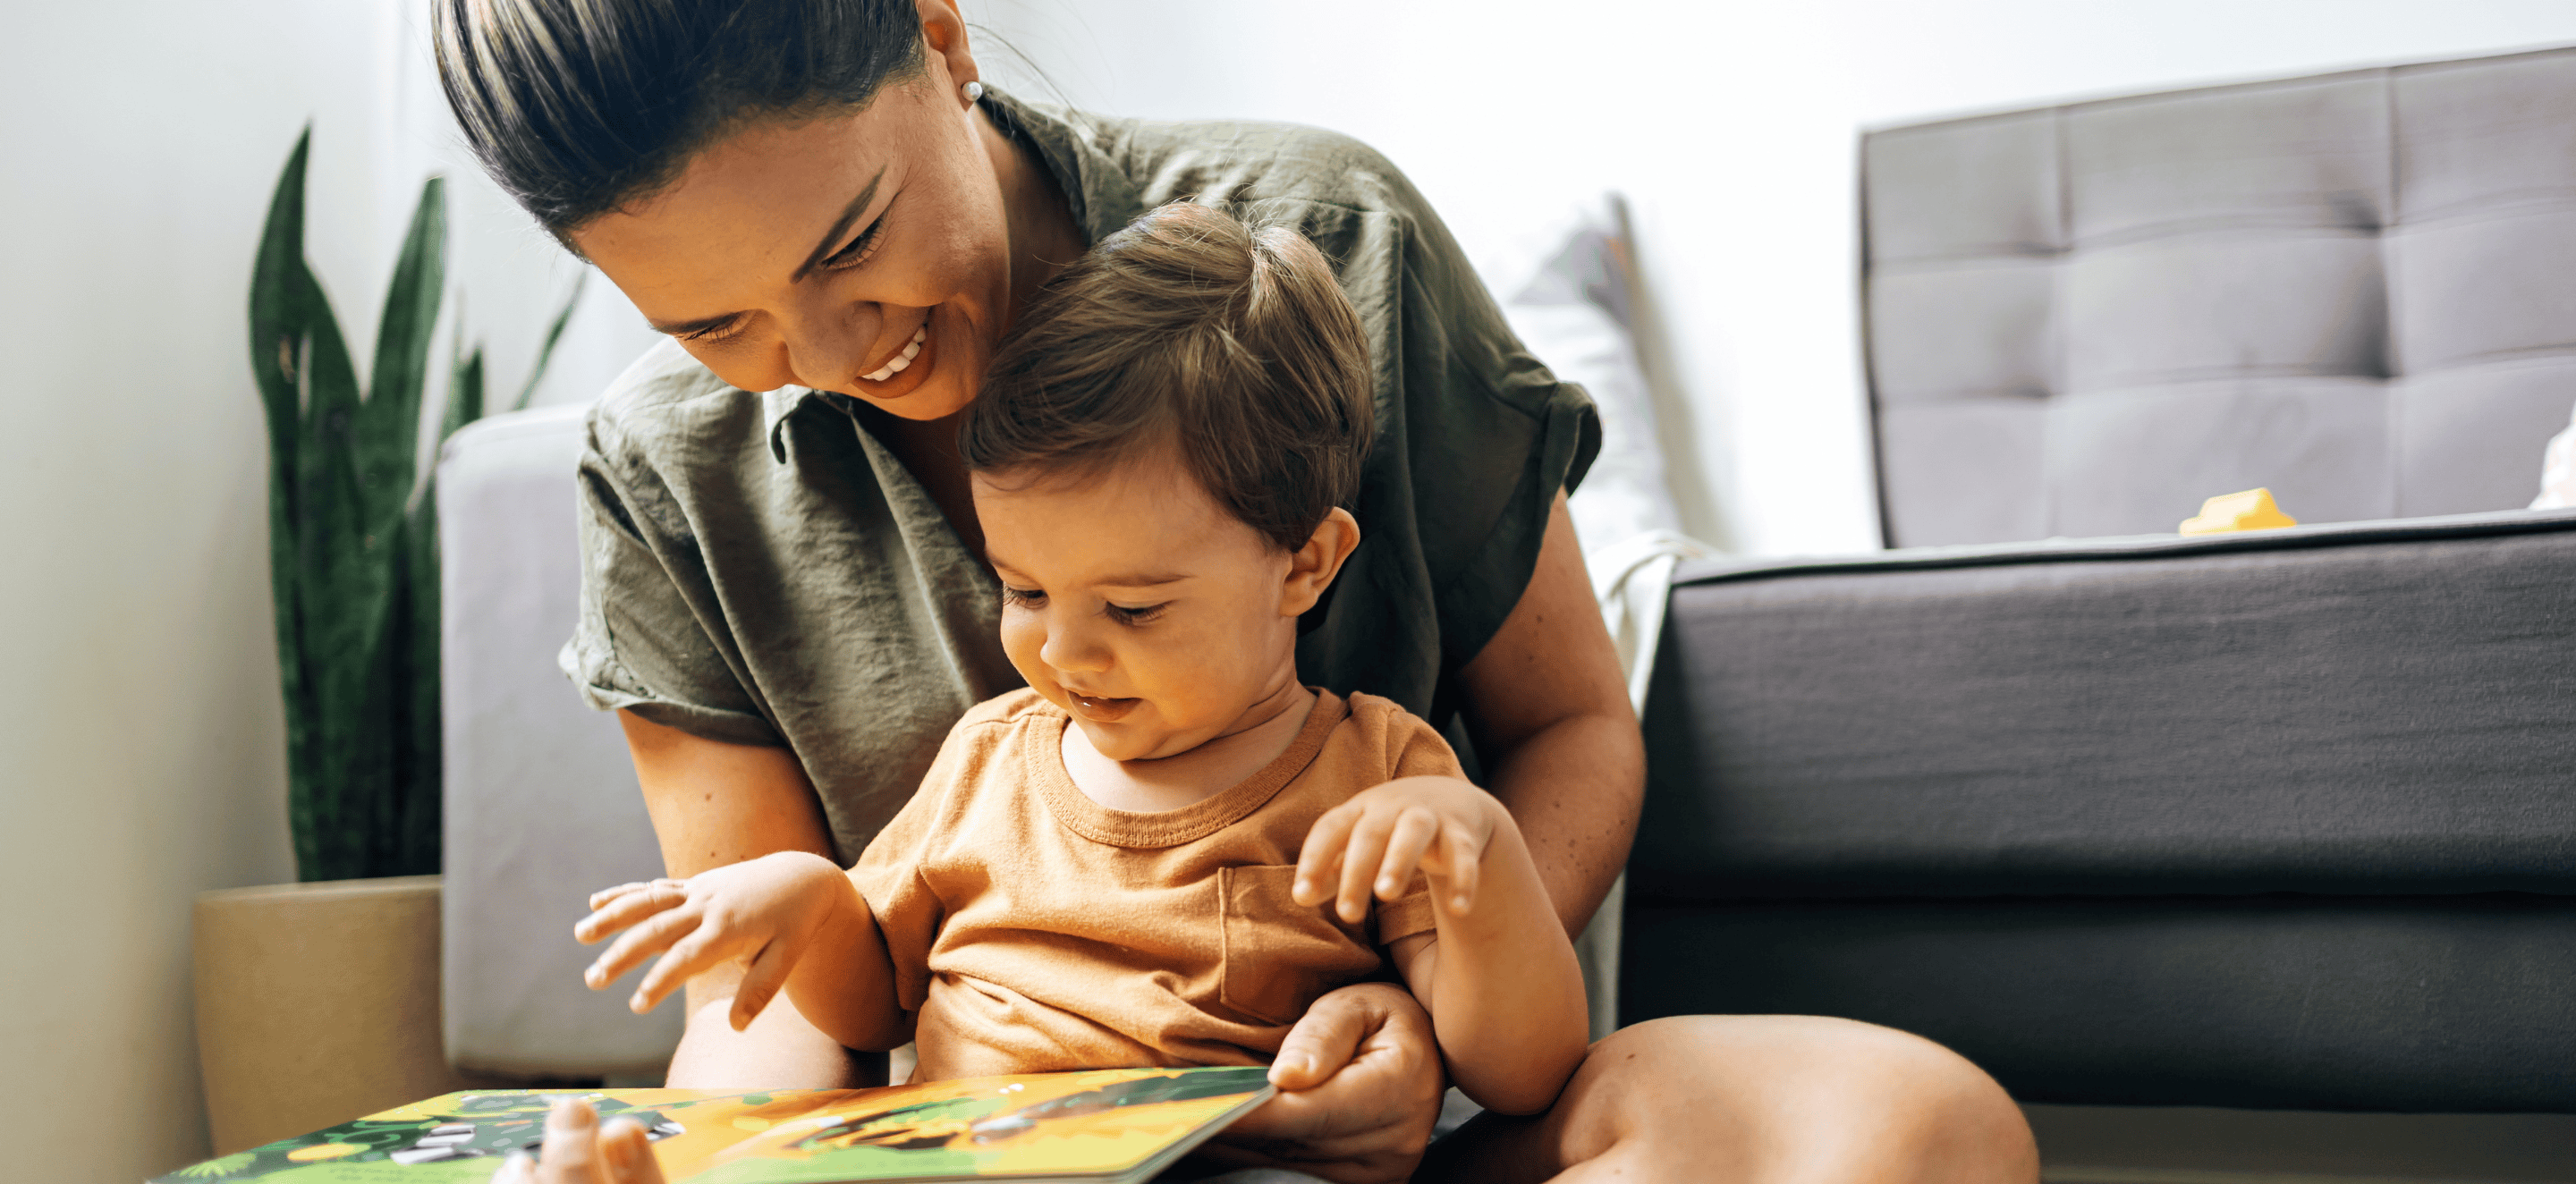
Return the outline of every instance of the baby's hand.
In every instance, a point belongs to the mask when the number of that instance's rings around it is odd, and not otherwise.
[[[1489,794],[1463,779],[1416,775],[1369,788],[1317,820],[1302,850],[1291,896],[1304,906],[1334,900],[1337,914],[1347,923],[1356,924],[1366,918],[1370,895],[1393,902],[1405,892],[1417,869],[1428,875],[1436,896],[1455,914],[1472,909],[1481,861],[1497,826],[1512,825],[1506,810]]]
[[[684,880],[663,879],[602,890],[589,899],[594,912],[576,925],[573,936],[590,945],[623,928],[626,932],[587,969],[583,978],[591,989],[601,989],[652,954],[665,951],[629,1000],[632,1011],[644,1013],[690,978],[735,957],[749,960],[730,1016],[734,1029],[743,1029],[784,984],[815,933],[856,895],[843,870],[818,854],[783,852],[711,870]]]

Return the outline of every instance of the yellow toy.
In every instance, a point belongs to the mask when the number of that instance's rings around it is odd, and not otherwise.
[[[2207,498],[2199,515],[2179,523],[2179,533],[2186,535],[2223,533],[2297,526],[2297,520],[2278,509],[2268,487]]]

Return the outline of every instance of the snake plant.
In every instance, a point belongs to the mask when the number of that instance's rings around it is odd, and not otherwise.
[[[309,129],[297,141],[276,187],[254,268],[249,310],[251,359],[266,414],[270,467],[270,549],[276,632],[288,746],[289,820],[300,879],[309,881],[436,872],[440,865],[439,613],[435,504],[415,458],[432,331],[443,301],[446,218],[442,178],[426,180],[406,234],[381,315],[369,380],[363,392],[333,311],[302,250]],[[441,438],[483,414],[484,363],[481,348],[467,352],[451,349],[449,394],[440,423]],[[528,402],[575,305],[569,300],[553,321],[517,406]]]

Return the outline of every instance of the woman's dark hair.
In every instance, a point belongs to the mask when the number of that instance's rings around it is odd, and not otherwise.
[[[960,456],[972,472],[1088,475],[1142,451],[1174,446],[1184,467],[1221,507],[1283,550],[1300,549],[1331,508],[1353,504],[1372,437],[1374,384],[1363,326],[1319,250],[1291,228],[1252,228],[1208,206],[1176,202],[1151,211],[1101,241],[1039,290],[1005,340],[960,429]]]
[[[559,239],[596,216],[627,206],[675,180],[692,154],[749,116],[775,114],[791,118],[866,105],[888,81],[911,77],[923,68],[920,22],[912,0],[434,0],[434,42],[440,82],[471,147],[492,178]]]

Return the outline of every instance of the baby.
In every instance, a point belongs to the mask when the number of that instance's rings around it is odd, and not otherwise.
[[[663,951],[631,1001],[638,1012],[727,959],[747,962],[731,1021],[742,1027],[783,987],[806,1018],[847,1047],[877,1051],[917,1042],[916,1080],[1117,1066],[1267,1063],[1319,995],[1394,969],[1429,1012],[1452,1082],[1489,1109],[1526,1114],[1548,1107],[1586,1050],[1586,1009],[1577,963],[1512,816],[1462,776],[1453,752],[1431,727],[1386,699],[1302,686],[1294,663],[1299,616],[1315,608],[1361,537],[1352,513],[1374,410],[1362,327],[1318,251],[1290,229],[1252,230],[1213,209],[1179,203],[1150,212],[1066,269],[1033,302],[965,420],[959,439],[990,564],[1002,583],[1001,642],[1029,686],[975,707],[954,727],[921,788],[849,870],[807,853],[777,853],[689,878],[602,891],[575,934],[587,943],[627,930],[586,975],[594,989]]]

